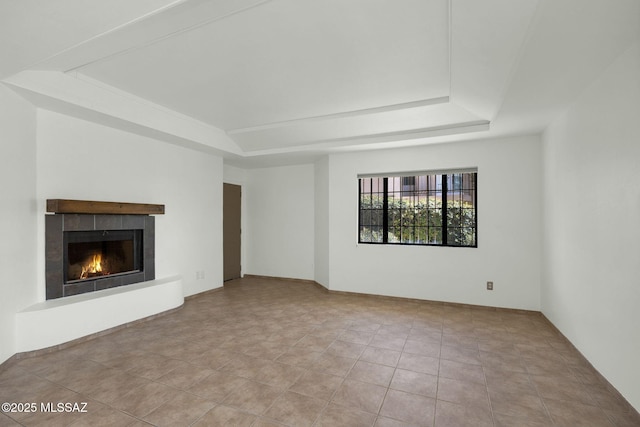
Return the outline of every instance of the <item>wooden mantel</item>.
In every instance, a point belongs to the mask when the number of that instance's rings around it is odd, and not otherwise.
[[[82,200],[47,199],[47,212],[53,213],[70,214],[110,214],[133,215],[156,215],[165,213],[165,206],[156,204],[123,203],[119,202],[88,201]]]

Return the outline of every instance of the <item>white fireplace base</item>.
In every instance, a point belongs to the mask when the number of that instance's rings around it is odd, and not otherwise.
[[[136,284],[50,300],[35,304],[16,314],[16,341],[17,352],[33,351],[58,345],[169,310],[179,307],[184,303],[182,280],[180,275]]]

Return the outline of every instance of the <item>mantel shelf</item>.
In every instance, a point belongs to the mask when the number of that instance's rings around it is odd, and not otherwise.
[[[53,213],[70,214],[110,214],[133,215],[159,215],[165,213],[165,205],[112,202],[76,200],[56,199],[47,199],[47,212]]]

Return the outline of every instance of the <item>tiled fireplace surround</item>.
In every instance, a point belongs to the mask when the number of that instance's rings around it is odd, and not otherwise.
[[[154,258],[155,254],[155,218],[149,215],[91,214],[54,214],[45,216],[45,260],[46,282],[46,300],[53,299],[152,280],[155,278]],[[143,267],[142,271],[124,275],[102,277],[77,283],[64,284],[64,231],[95,231],[97,230],[142,230],[143,238]]]

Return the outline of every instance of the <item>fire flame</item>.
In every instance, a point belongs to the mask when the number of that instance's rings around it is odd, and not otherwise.
[[[85,279],[91,274],[102,273],[102,259],[101,254],[94,254],[88,264],[82,266],[82,271],[80,279]]]

